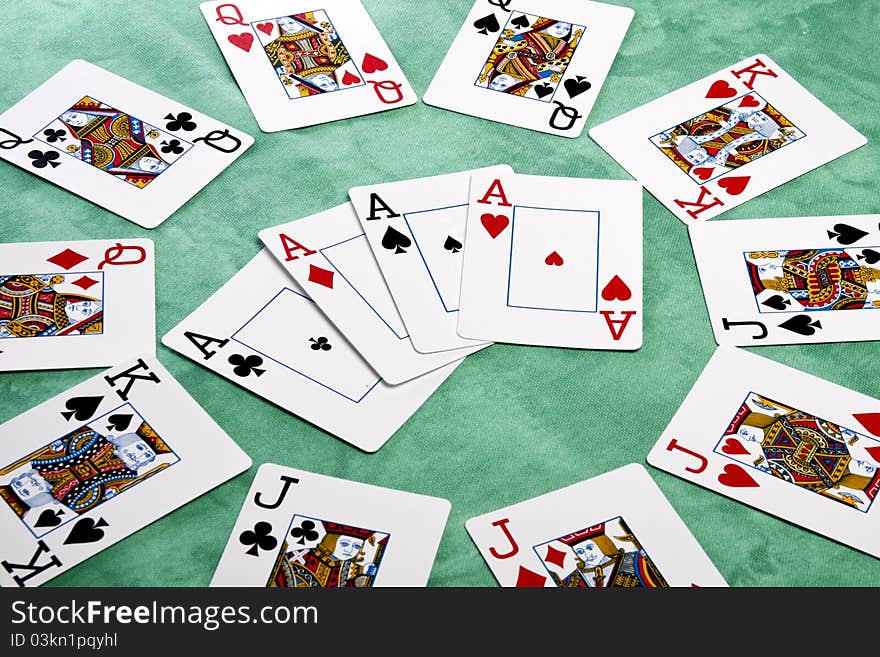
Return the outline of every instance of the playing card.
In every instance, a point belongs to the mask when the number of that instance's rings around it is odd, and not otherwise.
[[[507,124],[571,138],[579,137],[634,15],[633,9],[583,0],[544,0],[539,6],[518,0],[477,0],[423,97],[426,104]]]
[[[590,136],[683,222],[688,224],[711,218],[866,144],[866,139],[800,85],[767,55],[761,53],[591,129]]]
[[[351,204],[347,203],[314,215],[261,231],[259,236],[274,256],[376,372],[390,384],[399,384],[458,360],[487,345],[479,344],[465,348],[427,354],[416,351]]]
[[[155,354],[154,255],[153,241],[144,239],[0,244],[0,371],[35,370],[109,366],[117,363],[133,352]]]
[[[350,198],[415,349],[427,353],[476,345],[481,343],[457,335],[457,327],[464,237],[468,210],[468,196],[471,173],[482,172],[495,176],[513,172],[507,165],[497,167],[350,189]]]
[[[472,177],[461,290],[458,333],[468,338],[536,345],[598,349],[636,350],[642,343],[642,198],[640,185],[630,181],[595,180],[483,173]]]
[[[146,228],[155,228],[218,175],[254,142],[252,138],[209,117],[87,62],[76,59],[21,101],[0,115],[0,157]]]
[[[326,588],[371,587],[417,587],[426,585],[450,510],[448,500],[344,480],[272,464],[264,464],[258,471],[211,582],[211,586],[238,586]]]
[[[651,465],[880,558],[880,523],[874,503],[880,489],[880,401],[739,349],[719,347],[659,440],[646,458]]]
[[[725,581],[643,467],[632,464],[574,485],[468,520],[467,530],[501,586],[577,588],[727,586]]]
[[[0,565],[0,585],[27,587],[40,585],[249,468],[251,461],[153,357],[131,358],[0,426]]]
[[[459,365],[460,359],[404,384],[391,387],[366,363],[299,285],[289,277],[265,248],[199,308],[162,338],[163,343],[215,372],[367,452],[378,450]]]
[[[690,227],[691,239],[716,340],[719,345],[756,346],[766,344],[793,344],[877,340],[880,335],[880,236],[880,215],[778,219],[725,221],[695,224]]]
[[[219,1],[200,4],[205,18],[261,129],[266,132],[297,128],[378,112],[414,104],[417,98],[389,49],[359,0],[326,0],[318,4],[301,0],[249,0],[240,4]]]

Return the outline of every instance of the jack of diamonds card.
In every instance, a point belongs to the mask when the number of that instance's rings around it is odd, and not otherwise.
[[[248,0],[239,4],[220,1],[200,4],[205,19],[261,129],[266,132],[298,128],[387,110],[414,104],[417,98],[391,52],[359,0],[327,0],[312,2],[301,0]]]
[[[875,501],[880,493],[880,401],[740,349],[719,347],[647,458],[651,465],[869,554],[880,558],[880,519]]]
[[[765,54],[758,54],[591,129],[590,136],[685,224],[707,220],[864,145],[867,139],[811,94]]]
[[[540,3],[477,0],[423,97],[426,104],[507,124],[574,139],[580,135],[634,15],[633,9],[583,0],[544,0]]]
[[[468,520],[465,527],[502,587],[606,588],[661,588],[687,586],[727,586],[725,581],[642,465],[632,464],[565,488]]]
[[[278,588],[364,588],[398,586],[426,586],[450,510],[450,503],[443,499],[344,480],[272,464],[264,464],[259,468],[212,579],[211,586],[258,586]]]
[[[0,529],[3,539],[0,549],[0,585],[25,587],[40,585],[247,469],[251,461],[155,359],[145,356],[129,359],[13,419],[0,426]]]
[[[154,354],[155,350],[154,247],[150,239],[0,244],[0,371],[38,370],[111,366],[133,352]]]
[[[716,341],[720,345],[753,346],[768,344],[791,344],[877,340],[880,332],[880,215],[724,221],[695,224],[690,227],[691,240]]]
[[[87,62],[74,60],[21,101],[0,115],[0,157],[146,228],[155,228],[216,177],[254,142],[250,136],[232,129],[207,116]]]
[[[463,337],[511,343],[593,349],[634,350],[642,345],[642,196],[640,184],[629,181],[597,180],[484,173],[472,176],[463,267],[458,332]]]

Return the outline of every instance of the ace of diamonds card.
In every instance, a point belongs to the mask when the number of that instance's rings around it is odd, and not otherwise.
[[[685,224],[707,220],[864,145],[867,140],[809,92],[765,54],[758,54],[591,129],[590,136]]]
[[[458,112],[546,133],[574,138],[579,136],[634,15],[633,9],[583,0],[546,0],[530,3],[526,0],[477,0],[424,96],[424,103]]]
[[[487,172],[472,176],[461,287],[458,333],[468,338],[523,344],[595,349],[634,350],[642,345],[642,201],[640,184],[629,181],[556,178]]]
[[[253,143],[252,138],[196,111],[82,60],[75,60],[17,104],[0,115],[0,157],[146,228],[155,228],[216,177]]]
[[[266,463],[258,471],[211,582],[211,586],[253,586],[287,588],[361,588],[403,586],[426,586],[450,509],[448,500],[344,480]]]
[[[42,584],[250,467],[250,460],[154,358],[132,358],[47,401],[0,426],[0,585],[26,587]]]
[[[876,502],[880,489],[880,401],[739,349],[719,347],[647,458],[651,465],[872,555],[880,558],[880,518]]]
[[[247,0],[236,4],[222,1],[203,3],[200,7],[219,46],[261,129],[266,132],[298,128],[387,110],[414,104],[417,98],[391,52],[359,0]]]
[[[153,354],[155,350],[154,249],[151,239],[57,242],[0,244],[0,371],[38,370],[109,366],[134,352]]]
[[[880,215],[725,221],[695,224],[690,227],[691,240],[716,341],[720,345],[755,346],[766,344],[794,344],[878,340],[880,332]]]
[[[727,586],[725,581],[643,467],[632,464],[580,483],[468,520],[466,529],[502,587],[608,588],[659,588],[689,586]]]

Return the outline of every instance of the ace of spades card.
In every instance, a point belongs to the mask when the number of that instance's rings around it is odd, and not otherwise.
[[[642,465],[632,464],[576,484],[469,520],[466,529],[502,587],[608,588],[646,588],[727,586],[724,580]]]
[[[482,174],[472,176],[463,268],[458,333],[464,337],[510,343],[590,349],[635,350],[642,345],[642,197],[640,184],[629,181],[554,178],[513,174],[502,175]]]
[[[468,197],[471,174],[486,171],[496,175],[513,172],[509,166],[503,165],[484,169],[355,188],[348,191],[361,224],[415,348],[424,354],[482,344],[462,337],[456,333],[465,232],[468,210]]]
[[[76,59],[18,103],[0,115],[0,157],[146,228],[155,228],[216,177],[253,143],[252,138],[209,117],[87,62]]]
[[[758,54],[591,129],[590,136],[665,206],[686,224],[707,220],[864,145],[867,140],[797,82],[766,54]]]
[[[426,586],[450,509],[448,500],[344,480],[272,464],[264,464],[259,469],[215,571],[211,586],[253,586],[287,588],[324,588],[417,587]]]
[[[747,346],[878,340],[880,332],[880,215],[847,216],[705,222],[690,226],[690,236],[716,341],[720,345]]]
[[[260,128],[265,132],[293,129],[413,105],[418,99],[391,52],[359,0],[247,0],[241,3],[207,2],[199,6]]]
[[[428,373],[398,385],[390,385],[370,366],[319,308],[315,302],[285,271],[265,248],[220,289],[162,339],[163,344],[224,377],[364,451],[373,452],[379,449],[430,396],[461,362],[460,358],[434,365]]]
[[[570,138],[579,137],[634,15],[633,9],[583,0],[546,0],[532,4],[525,0],[477,0],[423,97],[426,104],[507,124]]]
[[[0,532],[4,538],[0,547],[0,585],[26,587],[42,584],[247,469],[251,461],[155,359],[145,356],[129,359],[0,426]]]
[[[143,239],[0,244],[0,372],[110,366],[134,352],[153,354],[155,350],[154,250],[153,241]]]
[[[650,465],[872,555],[880,558],[880,523],[876,501],[880,488],[880,401],[740,349],[719,347],[647,458]]]

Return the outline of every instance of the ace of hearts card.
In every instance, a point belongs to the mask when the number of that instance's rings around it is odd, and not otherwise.
[[[632,464],[577,484],[468,520],[465,527],[502,587],[610,588],[725,587],[725,581],[642,465]]]
[[[880,215],[844,216],[706,222],[690,226],[690,236],[716,341],[720,345],[749,346],[878,340],[880,332]]]
[[[477,0],[423,97],[426,104],[540,132],[573,138],[580,135],[634,15],[633,9],[583,0],[545,0],[531,3],[526,0]]]
[[[506,174],[497,176],[489,172],[472,176],[462,277],[458,333],[467,338],[522,344],[590,349],[635,350],[642,345],[642,186],[632,181],[594,180]]]
[[[198,112],[85,61],[75,60],[18,103],[0,115],[0,157],[145,228],[155,228],[176,211],[242,154],[254,142],[251,137]]]
[[[880,488],[880,401],[737,348],[719,347],[647,458],[649,464],[704,487],[872,555],[880,558],[880,515],[875,504]]]
[[[427,583],[450,510],[450,503],[444,499],[368,485],[272,464],[264,464],[259,469],[218,564],[210,586],[250,586],[288,588],[332,588],[423,587]]]
[[[289,275],[265,248],[220,289],[162,339],[163,344],[224,377],[364,451],[373,452],[379,449],[434,392],[461,362],[461,358],[436,365],[428,373],[398,385],[391,386],[367,363],[306,292]]]
[[[1,425],[0,434],[0,577],[1,586],[28,587],[40,585],[249,468],[251,461],[155,359],[144,356],[131,358]]]
[[[686,224],[707,220],[864,145],[867,139],[806,90],[766,54],[758,54],[591,129],[590,136],[667,208]]]
[[[418,99],[391,52],[359,0],[247,0],[238,4],[226,2],[206,2],[199,6],[260,128],[265,132],[293,129],[413,105]]]
[[[133,352],[151,354],[155,352],[154,242],[144,239],[0,244],[0,372],[112,366]]]

